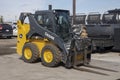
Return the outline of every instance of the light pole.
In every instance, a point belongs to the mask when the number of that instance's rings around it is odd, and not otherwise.
[[[75,23],[76,11],[76,0],[73,0],[73,25]]]

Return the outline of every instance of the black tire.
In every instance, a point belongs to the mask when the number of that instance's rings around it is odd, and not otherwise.
[[[41,54],[41,58],[42,64],[48,67],[55,67],[59,65],[57,64],[59,64],[61,60],[60,53],[59,49],[54,45],[51,44],[47,44],[42,50]],[[49,63],[45,61],[44,56],[46,50],[50,50],[53,56],[52,61],[51,59],[51,63],[50,61]]]
[[[29,63],[33,63],[37,61],[39,57],[39,50],[35,44],[31,43],[26,43],[23,48],[22,51],[22,58],[25,62]],[[28,60],[25,56],[25,49],[28,49],[26,48],[30,49],[30,50],[32,54],[31,58],[29,59]]]
[[[13,37],[11,36],[7,36],[8,39],[11,39]]]
[[[104,47],[105,50],[110,50],[114,47],[112,46],[108,46],[110,47]]]

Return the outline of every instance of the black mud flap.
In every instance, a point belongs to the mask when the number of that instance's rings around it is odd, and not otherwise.
[[[118,50],[120,50],[120,29],[119,28],[115,28],[114,31],[114,48]]]

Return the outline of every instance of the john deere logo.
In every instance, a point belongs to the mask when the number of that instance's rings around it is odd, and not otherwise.
[[[46,32],[45,31],[45,35],[51,39],[54,40],[54,37]]]

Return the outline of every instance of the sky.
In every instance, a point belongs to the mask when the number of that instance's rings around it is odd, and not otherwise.
[[[65,9],[70,10],[71,15],[72,13],[72,0],[0,0],[0,16],[3,16],[5,22],[6,21],[14,21],[18,19],[21,12],[30,12],[34,13],[36,9],[37,10],[44,10],[48,9],[48,5],[50,4],[53,5],[53,9]],[[108,10],[118,8],[120,8],[120,0],[76,0],[77,4],[76,2],[77,6],[76,4],[76,13],[84,13],[88,14],[90,12],[98,12],[103,13]]]

